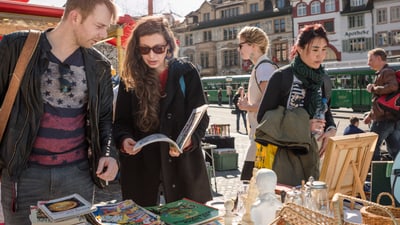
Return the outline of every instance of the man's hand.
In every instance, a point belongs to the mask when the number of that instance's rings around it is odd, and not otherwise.
[[[370,114],[372,113],[370,111],[363,119],[364,124],[370,125],[368,124],[370,124],[372,119],[371,118]]]
[[[101,157],[99,161],[98,167],[96,173],[98,177],[106,181],[110,181],[114,180],[117,174],[119,169],[116,159],[115,159],[111,157]]]

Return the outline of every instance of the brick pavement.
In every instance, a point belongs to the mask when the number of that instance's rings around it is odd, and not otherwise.
[[[225,105],[225,106],[220,107],[216,105],[210,105],[208,112],[210,116],[210,124],[230,124],[231,130],[230,135],[235,138],[235,150],[239,153],[238,164],[238,170],[216,171],[217,191],[215,193],[214,180],[216,178],[212,178],[211,182],[213,187],[213,196],[220,199],[226,199],[235,198],[237,191],[241,189],[240,175],[240,171],[242,167],[249,142],[248,136],[236,132],[236,116],[230,113],[231,109]],[[118,182],[112,182],[105,190],[96,190],[95,202],[108,201],[113,200],[120,201],[121,199],[120,188]],[[361,118],[362,114],[348,114],[351,112],[346,110],[344,112],[338,111],[334,113],[336,124],[340,119],[340,125],[337,134],[342,135],[344,128],[349,124],[348,119],[349,115],[357,115]],[[369,128],[360,121],[360,128],[365,130]]]

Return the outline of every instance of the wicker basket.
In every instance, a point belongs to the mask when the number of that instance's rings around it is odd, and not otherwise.
[[[326,216],[318,212],[309,209],[299,205],[292,203],[286,203],[280,211],[278,217],[270,224],[275,224],[279,225],[283,224],[296,225],[331,225],[335,224],[334,218]]]
[[[332,202],[334,206],[334,213],[336,221],[336,224],[350,224],[348,223],[343,223],[343,200],[347,199],[353,202],[358,202],[363,204],[364,206],[361,208],[368,207],[372,207],[376,208],[377,212],[379,209],[383,214],[387,214],[385,219],[389,222],[384,224],[388,224],[393,225],[391,224],[397,225],[399,224],[395,218],[390,210],[386,207],[376,203],[361,199],[351,196],[344,195],[339,193],[336,193],[333,198]],[[367,220],[364,220],[364,216],[362,214],[362,223],[368,225],[372,225],[371,221]],[[383,225],[382,220],[380,220],[378,225]]]
[[[371,206],[365,206],[360,209],[360,212],[362,216],[363,223],[370,225],[390,225],[394,224],[392,219],[381,207]],[[380,200],[382,196],[388,196],[391,200],[391,206],[382,206],[391,212],[396,219],[397,224],[400,224],[400,208],[396,208],[395,205],[395,201],[393,197],[390,193],[386,192],[383,192],[378,195],[377,199],[377,203],[380,203]]]
[[[395,225],[399,224],[393,215],[393,213],[384,206],[380,205],[376,203],[353,197],[338,193],[336,193],[332,199],[333,209],[334,213],[334,217],[329,217],[317,212],[311,210],[302,206],[292,203],[286,203],[279,213],[277,218],[270,224],[285,225],[361,225],[345,221],[344,222],[343,200],[349,200],[353,202],[357,202],[361,203],[366,206],[372,206],[377,208],[387,215],[389,215],[388,219],[390,223]],[[362,220],[364,225],[373,225],[366,221]],[[380,221],[380,225],[384,225]]]

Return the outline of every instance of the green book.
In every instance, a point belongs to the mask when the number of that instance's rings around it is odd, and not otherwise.
[[[218,219],[219,213],[218,209],[196,202],[186,198],[182,199],[174,202],[172,202],[159,206],[147,207],[148,210],[160,216],[161,220],[167,224],[174,225],[184,225],[191,224],[189,225],[203,224],[210,221]]]

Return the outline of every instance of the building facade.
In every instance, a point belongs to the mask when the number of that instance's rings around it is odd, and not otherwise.
[[[366,65],[367,53],[372,48],[381,47],[387,50],[389,55],[395,57],[400,55],[400,1],[396,0],[209,0],[205,0],[198,10],[188,14],[183,22],[174,25],[173,29],[180,43],[180,50],[179,55],[195,63],[199,68],[202,76],[231,75],[248,73],[251,67],[250,61],[240,59],[240,55],[237,49],[238,44],[237,33],[245,26],[257,26],[261,28],[268,34],[270,41],[268,56],[280,65],[289,63],[289,52],[299,31],[304,25],[312,23],[322,23],[327,31],[330,42],[326,62],[330,63],[349,61]]]

